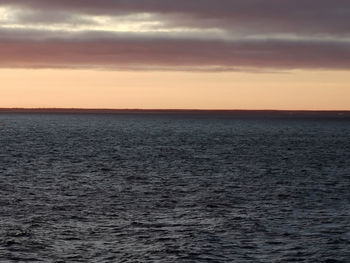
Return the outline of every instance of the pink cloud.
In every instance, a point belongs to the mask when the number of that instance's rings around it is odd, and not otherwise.
[[[74,68],[83,68],[87,67],[113,69],[168,69],[179,70],[183,69],[202,70],[228,70],[244,68],[295,69],[320,68],[327,69],[350,69],[350,46],[347,42],[327,41],[289,41],[281,40],[259,41],[237,41],[225,42],[214,40],[179,39],[128,37],[124,35],[118,38],[84,39],[55,39],[39,41],[35,40],[23,40],[16,39],[0,41],[0,67],[47,68],[59,68],[63,67]]]

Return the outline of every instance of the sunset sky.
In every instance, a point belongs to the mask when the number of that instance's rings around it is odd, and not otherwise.
[[[350,110],[350,0],[344,0],[178,0],[0,0],[0,107],[118,108],[163,109],[256,109],[329,110]]]

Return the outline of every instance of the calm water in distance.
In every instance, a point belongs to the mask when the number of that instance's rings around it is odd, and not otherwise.
[[[350,262],[350,118],[326,117],[312,117],[240,116],[233,114],[20,114],[1,113],[0,121],[0,262],[216,262]]]

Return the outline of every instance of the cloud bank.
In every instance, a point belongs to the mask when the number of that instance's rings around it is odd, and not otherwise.
[[[47,68],[96,68],[142,70],[164,69],[169,70],[206,70],[210,71],[284,69],[350,69],[350,1],[344,0],[223,0],[219,1],[205,0],[98,0],[62,0],[58,1],[36,0],[0,0],[0,67]]]

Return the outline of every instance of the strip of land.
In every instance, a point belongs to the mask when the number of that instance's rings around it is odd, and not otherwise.
[[[214,110],[205,110],[197,109],[199,110],[189,109],[99,109],[77,108],[0,108],[0,113],[32,113],[75,114],[212,114],[225,115],[248,116],[262,116],[260,117],[268,116],[285,117],[289,116],[312,117],[335,117],[350,118],[350,111],[344,111],[340,110],[334,111],[302,110],[297,111],[293,110]]]

